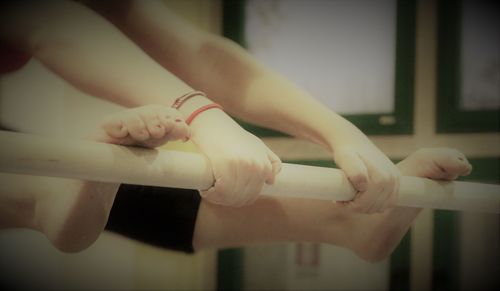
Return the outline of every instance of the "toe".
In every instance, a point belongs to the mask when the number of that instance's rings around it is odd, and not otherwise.
[[[127,117],[125,121],[125,125],[128,129],[129,135],[135,140],[139,142],[142,142],[146,140],[150,137],[149,133],[144,122],[140,117],[136,115],[134,115]]]
[[[113,117],[105,121],[101,126],[102,128],[109,137],[114,138],[123,138],[127,136],[128,134],[128,130],[124,123],[123,122],[119,117]]]

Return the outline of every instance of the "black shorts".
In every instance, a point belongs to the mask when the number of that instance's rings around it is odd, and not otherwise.
[[[200,202],[199,192],[197,190],[157,187],[136,185],[122,184],[119,189],[110,214],[106,228],[108,230],[142,242],[168,249],[190,253],[194,252],[192,241],[193,237],[195,224]]]

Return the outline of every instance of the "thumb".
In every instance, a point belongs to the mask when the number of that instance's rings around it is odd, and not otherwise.
[[[334,157],[335,161],[339,168],[343,170],[346,175],[348,179],[353,185],[356,190],[360,192],[363,192],[367,190],[368,176],[368,171],[366,166],[362,160],[355,151],[340,151]]]
[[[275,179],[275,176],[280,172],[282,167],[282,163],[280,159],[275,153],[268,149],[268,158],[271,163],[272,169],[272,176],[271,176],[266,180],[266,184],[273,184]]]

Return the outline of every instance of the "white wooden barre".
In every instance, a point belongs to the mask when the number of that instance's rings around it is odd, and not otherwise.
[[[83,140],[76,140],[0,131],[0,172],[46,176],[85,179],[99,181],[194,189],[208,189],[214,181],[209,161],[201,154],[174,151],[154,150],[113,145]],[[427,208],[500,213],[500,185],[463,182],[440,182],[424,178],[410,177],[402,177],[399,196],[398,205]],[[281,171],[273,185],[266,185],[261,193],[267,195],[303,197],[340,201],[351,200],[355,191],[342,172],[337,169],[290,164],[284,163]]]

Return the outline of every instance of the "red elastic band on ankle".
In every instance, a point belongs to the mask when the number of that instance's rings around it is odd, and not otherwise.
[[[201,113],[205,111],[213,108],[217,108],[223,110],[223,107],[220,105],[216,103],[212,103],[201,107],[190,114],[188,118],[185,120],[186,124],[190,125],[193,120]]]
[[[175,99],[175,100],[171,107],[177,109],[178,109],[189,99],[196,96],[201,96],[206,97],[206,94],[200,91],[195,91],[188,93],[181,96]]]

